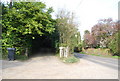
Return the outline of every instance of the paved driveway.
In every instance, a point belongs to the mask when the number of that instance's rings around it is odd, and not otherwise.
[[[33,57],[27,61],[23,62],[19,61],[8,61],[4,60],[2,61],[3,63],[3,79],[116,79],[118,78],[117,61],[118,60],[107,60],[102,62],[101,61],[103,60],[98,60],[98,62],[93,62],[96,61],[98,57],[84,56],[76,54],[80,57],[80,62],[73,64],[65,64],[60,61],[59,58],[58,58],[53,55],[49,54],[45,56],[42,56],[38,55]],[[112,62],[114,61],[116,62],[111,64],[110,63],[106,63],[110,65],[107,65],[104,63],[108,62]],[[92,58],[89,60],[85,58],[87,58]],[[102,59],[104,59],[103,57]],[[111,66],[112,65],[114,66]]]

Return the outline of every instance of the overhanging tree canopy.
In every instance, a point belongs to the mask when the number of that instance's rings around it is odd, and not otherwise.
[[[53,12],[52,8],[49,8],[47,9],[45,4],[41,2],[14,2],[12,6],[13,7],[9,9],[9,3],[6,7],[3,3],[2,9],[3,13],[2,11],[2,33],[3,41],[2,39],[3,43],[3,53],[7,47],[16,47],[17,49],[17,53],[20,54],[21,47],[22,48],[30,47],[31,45],[31,40],[34,39],[35,39],[35,35],[37,35],[41,36],[47,34],[52,34],[50,33],[54,32],[55,28],[55,21],[51,16],[51,12]]]

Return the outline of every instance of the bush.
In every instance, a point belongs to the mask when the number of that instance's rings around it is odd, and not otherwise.
[[[91,54],[89,55],[93,54],[99,56],[97,55],[109,56],[107,55],[111,56],[110,50],[108,49],[104,49],[100,48],[96,49],[92,48],[89,48],[83,51],[85,54]]]
[[[24,55],[15,55],[15,59],[18,60],[19,60],[23,61],[28,59],[28,57]]]
[[[81,52],[82,50],[82,44],[78,44],[75,48],[74,46],[74,52]]]
[[[119,44],[118,43],[120,42],[119,38],[120,40],[120,30],[119,32],[115,34],[112,38],[109,39],[110,43],[109,41],[108,47],[113,54],[113,55],[117,55],[120,56],[119,51],[119,45],[118,47]]]
[[[62,58],[62,61],[65,63],[75,63],[79,61],[79,58],[73,57],[75,56],[71,56],[67,58]]]
[[[66,47],[68,45],[63,43],[62,43],[61,42],[60,47]]]
[[[74,47],[74,52],[79,52],[79,51],[78,47]]]

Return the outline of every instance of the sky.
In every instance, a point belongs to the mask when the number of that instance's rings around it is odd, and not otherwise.
[[[92,26],[94,26],[100,18],[101,19],[108,18],[112,18],[113,20],[117,20],[118,18],[118,3],[120,0],[37,0],[35,1],[40,1],[44,2],[47,6],[48,7],[53,7],[54,11],[53,15],[52,13],[54,19],[56,17],[54,16],[58,11],[59,9],[63,9],[63,8],[69,11],[74,12],[76,17],[76,21],[79,25],[79,27],[78,28],[83,39],[84,32],[85,30],[89,30],[90,31]],[[8,0],[3,0],[6,1],[10,1]]]

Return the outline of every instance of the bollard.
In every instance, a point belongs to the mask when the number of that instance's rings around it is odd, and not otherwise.
[[[64,53],[64,47],[59,47],[60,51],[60,57],[63,57]]]

